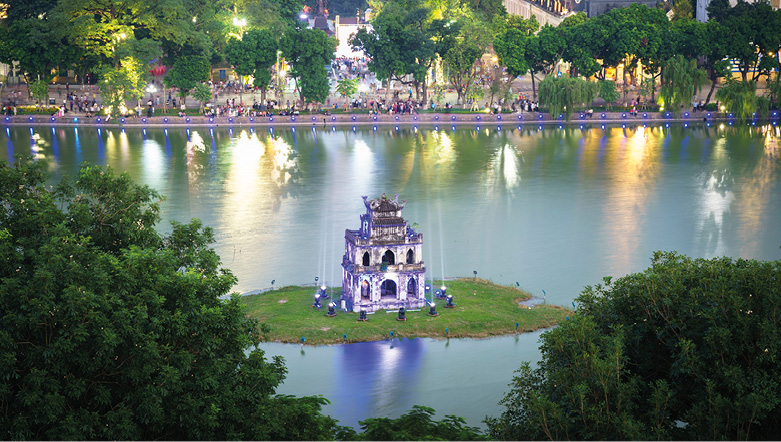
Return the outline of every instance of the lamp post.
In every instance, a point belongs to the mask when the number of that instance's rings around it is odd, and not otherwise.
[[[446,298],[447,300],[447,304],[444,306],[447,308],[454,308],[453,297],[452,295],[448,295]]]
[[[435,303],[431,302],[429,305],[430,309],[428,313],[428,317],[429,316],[435,317],[439,315],[438,314],[436,310],[436,306]]]
[[[319,294],[315,294],[314,297],[315,300],[313,306],[314,307],[318,309],[322,306],[320,302],[320,296]]]
[[[443,298],[447,297],[447,289],[443,284],[441,287],[441,297]]]
[[[335,308],[336,304],[334,302],[330,302],[328,306],[328,311],[327,316],[330,317],[335,317],[336,315]]]
[[[473,270],[474,277],[476,280],[477,272],[476,270]]]

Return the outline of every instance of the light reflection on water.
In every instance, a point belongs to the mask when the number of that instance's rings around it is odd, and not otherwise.
[[[481,421],[488,415],[497,415],[501,412],[498,404],[512,379],[513,374],[524,361],[537,362],[539,357],[536,348],[541,331],[519,335],[482,340],[460,339],[446,340],[424,339],[406,339],[330,346],[304,347],[296,345],[268,343],[260,345],[268,357],[276,355],[283,356],[290,371],[285,382],[278,392],[283,394],[304,395],[321,394],[332,402],[325,408],[325,412],[340,420],[342,424],[356,426],[359,421],[369,417],[398,416],[418,404],[433,407],[441,418],[446,414],[454,414],[467,418],[469,425],[482,426]]]
[[[164,218],[184,222],[196,217],[215,229],[218,253],[239,278],[238,292],[268,287],[273,278],[278,285],[312,282],[315,275],[328,285],[339,285],[344,228],[357,228],[363,195],[399,194],[407,203],[404,214],[424,235],[423,257],[433,277],[477,274],[501,283],[515,283],[537,295],[545,288],[549,300],[567,306],[583,286],[609,275],[618,276],[645,268],[653,250],[675,250],[695,256],[726,255],[767,259],[776,257],[781,233],[769,227],[779,218],[778,179],[778,128],[635,127],[487,130],[471,128],[435,131],[387,128],[337,131],[323,130],[193,128],[149,129],[12,127],[5,130],[7,156],[26,151],[32,141],[36,155],[47,160],[53,176],[73,175],[82,161],[111,165],[168,197],[162,206]]]
[[[522,288],[539,296],[544,288],[549,302],[568,306],[585,284],[645,269],[654,250],[676,250],[692,256],[710,257],[723,254],[739,258],[779,259],[781,206],[778,128],[628,127],[501,130],[445,130],[390,128],[332,131],[330,127],[313,130],[192,128],[149,129],[14,127],[3,130],[7,156],[32,153],[45,160],[55,182],[63,175],[74,175],[82,161],[109,165],[168,197],[161,206],[164,219],[185,222],[197,217],[215,230],[217,253],[239,279],[237,292],[269,287],[313,282],[315,275],[328,285],[339,285],[345,229],[357,229],[363,195],[397,194],[408,201],[403,215],[424,234],[423,258],[432,277],[473,275],[507,284],[519,282]],[[506,338],[484,341],[403,341],[390,348],[390,342],[307,349],[269,344],[263,348],[286,355],[291,374],[282,391],[300,395],[320,392],[333,401],[328,411],[351,425],[366,416],[397,415],[417,403],[468,417],[472,425],[498,410],[496,403],[522,360],[537,360],[536,333],[514,340]]]

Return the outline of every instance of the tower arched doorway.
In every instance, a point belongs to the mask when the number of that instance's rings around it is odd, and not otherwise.
[[[382,299],[397,299],[397,286],[395,281],[391,280],[385,280],[381,285],[380,290]]]
[[[417,295],[417,283],[415,278],[410,278],[407,285],[407,297],[410,298],[415,298]]]
[[[361,283],[361,298],[366,300],[370,299],[371,292],[370,288],[370,284],[368,280],[364,279]]]
[[[406,256],[406,263],[409,264],[414,264],[414,251],[411,249],[409,249]]]

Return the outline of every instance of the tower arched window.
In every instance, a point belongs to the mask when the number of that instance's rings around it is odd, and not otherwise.
[[[414,251],[411,249],[409,249],[406,256],[406,263],[408,264],[412,264],[415,262],[414,259]]]
[[[370,264],[370,254],[367,252],[365,252],[362,259],[362,265],[365,266],[369,266]]]
[[[394,253],[390,250],[387,250],[383,256],[382,259],[382,263],[390,265],[394,265],[395,263],[395,257]]]

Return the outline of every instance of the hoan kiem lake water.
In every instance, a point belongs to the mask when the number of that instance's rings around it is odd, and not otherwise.
[[[520,287],[537,296],[547,293],[547,302],[569,306],[585,285],[600,283],[602,276],[620,276],[647,268],[654,250],[674,250],[696,257],[728,256],[768,260],[781,258],[781,165],[779,161],[781,133],[775,126],[707,126],[558,128],[474,126],[441,129],[300,127],[296,128],[191,128],[3,127],[6,160],[22,154],[45,160],[54,182],[64,175],[74,175],[82,161],[111,167],[164,194],[161,229],[169,229],[168,220],[184,222],[196,217],[215,229],[217,253],[238,278],[237,292],[296,284],[313,283],[315,277],[329,285],[340,285],[345,228],[357,229],[364,196],[398,195],[407,202],[403,215],[424,234],[423,256],[430,278],[473,275]],[[522,360],[537,361],[539,332],[487,340],[403,340],[321,347],[263,344],[268,355],[284,355],[290,375],[278,392],[297,395],[322,394],[332,401],[325,411],[350,426],[370,416],[397,416],[417,403],[434,407],[439,413],[465,416],[470,425],[479,425],[483,417],[500,413],[498,403]]]

